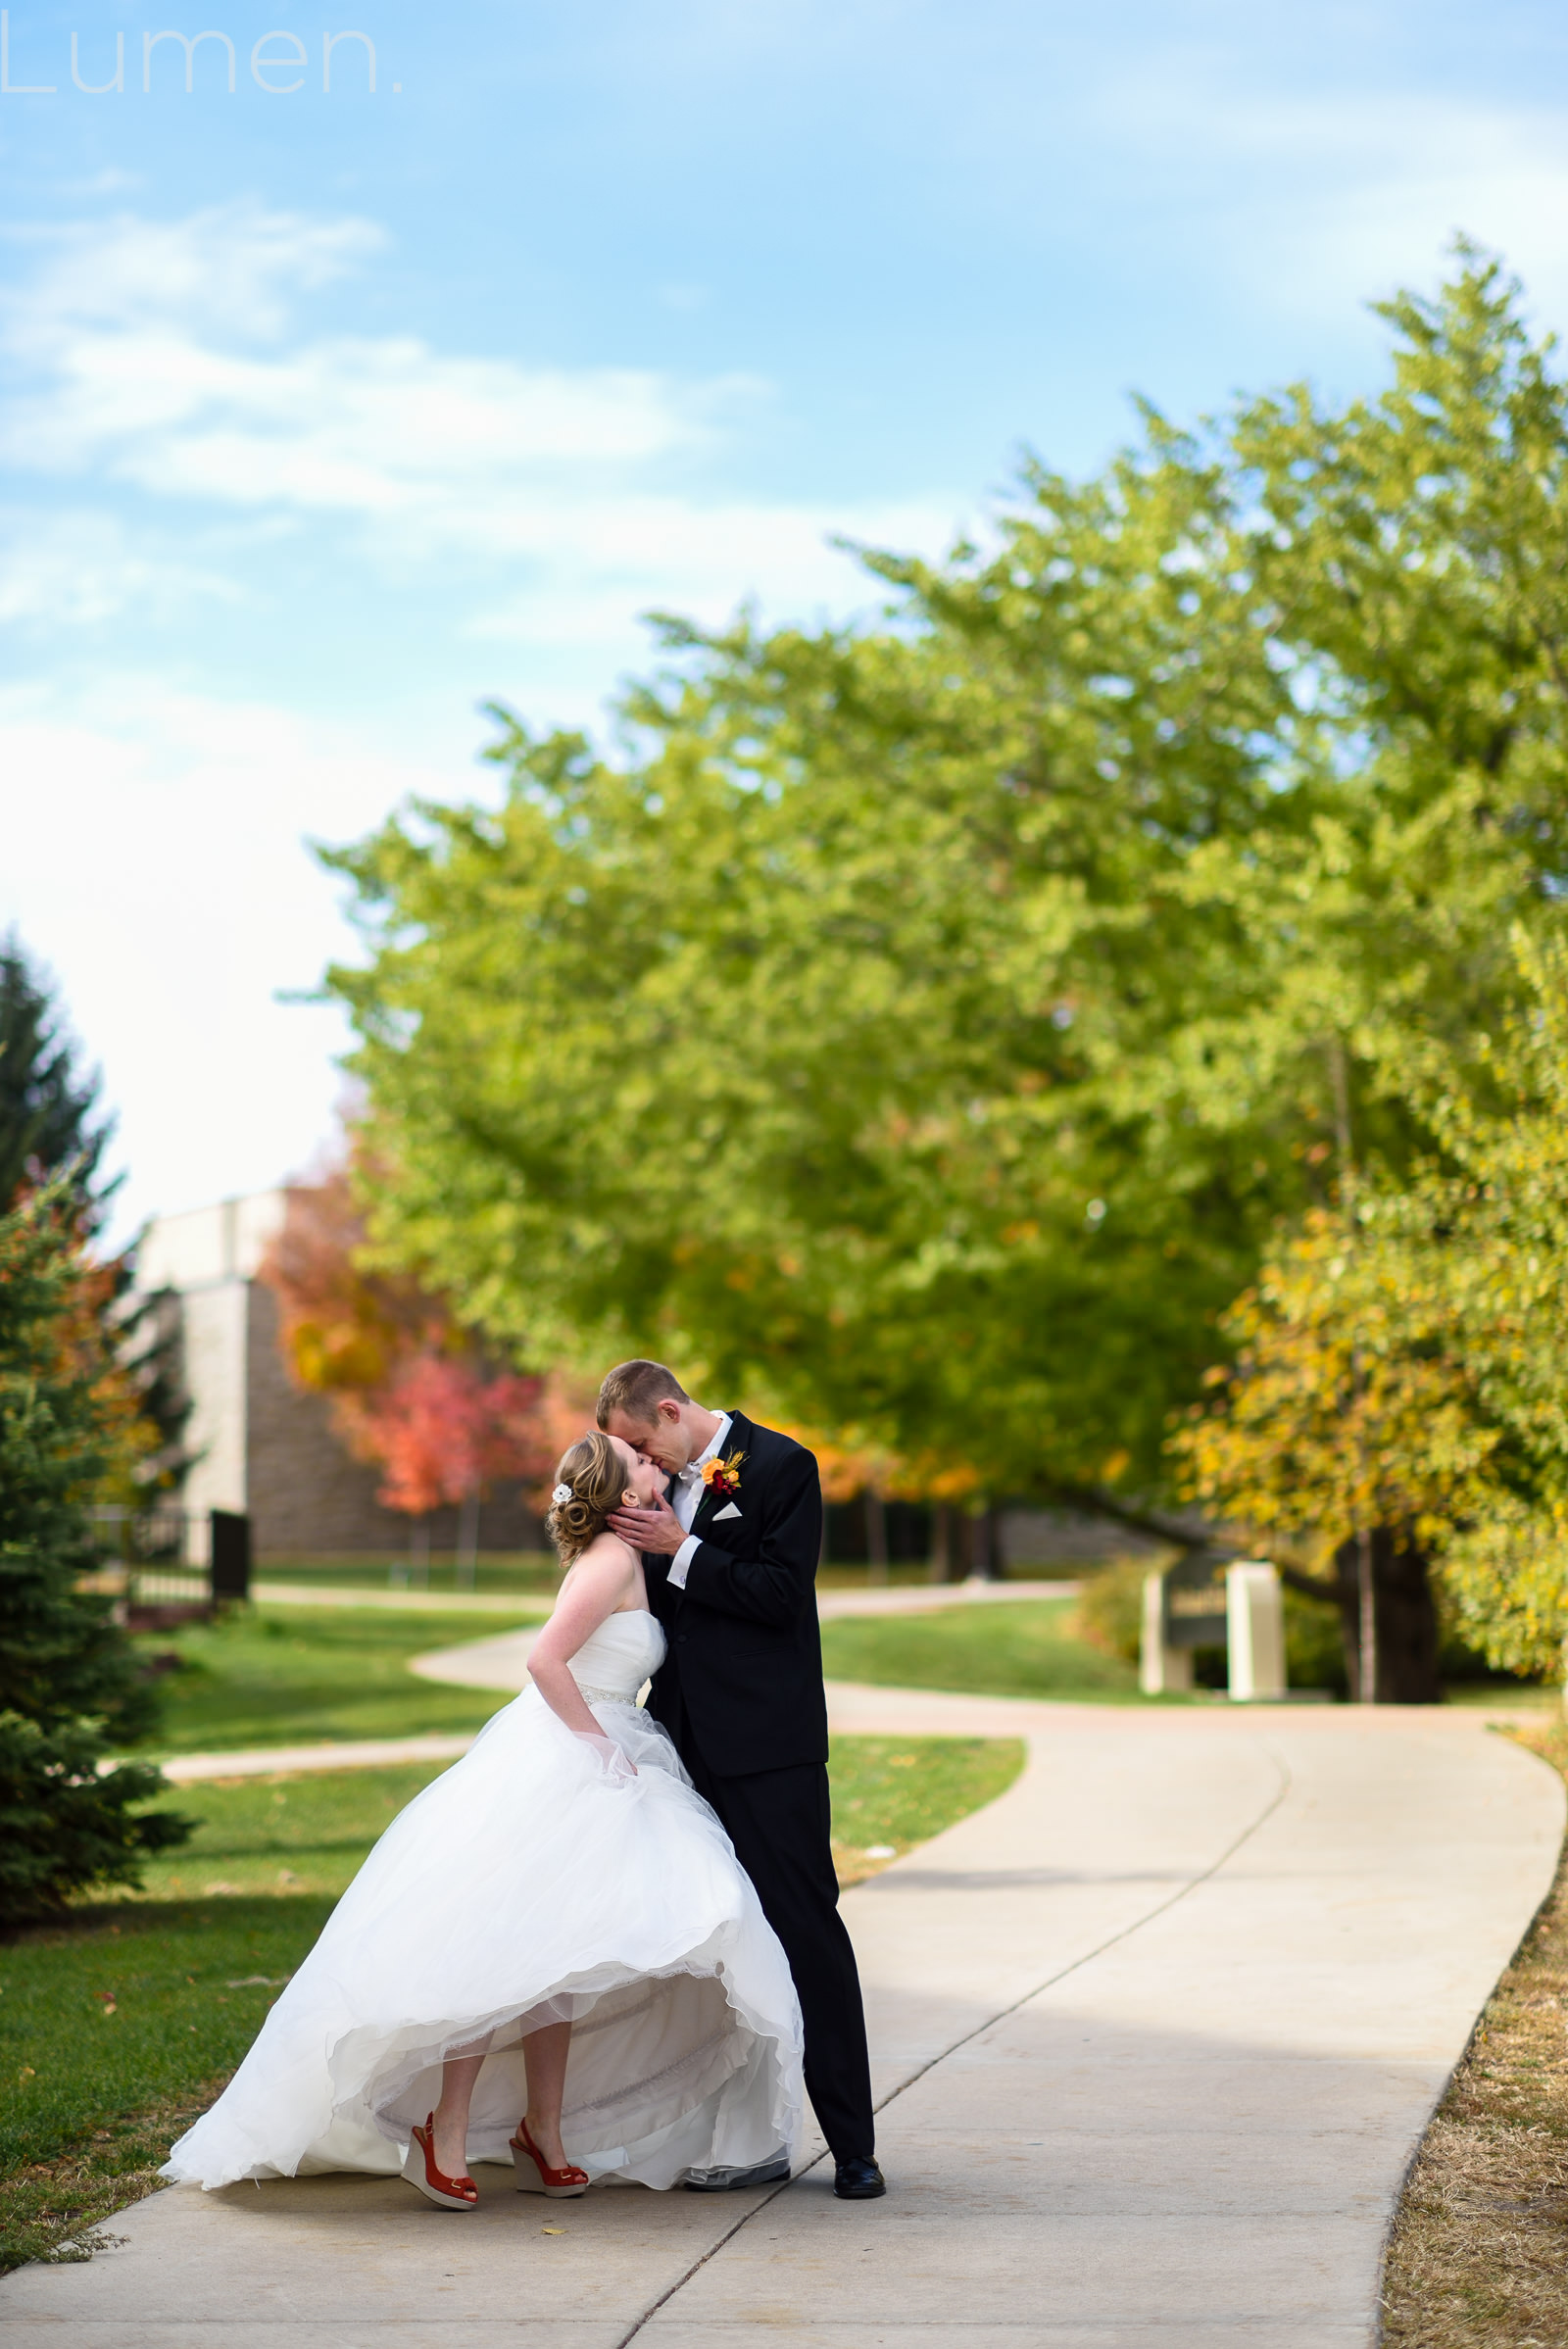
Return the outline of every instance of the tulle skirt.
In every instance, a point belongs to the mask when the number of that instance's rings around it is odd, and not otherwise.
[[[175,2144],[163,2175],[213,2189],[240,2178],[398,2169],[411,2130],[438,2101],[443,2059],[487,2050],[472,2101],[468,2160],[502,2160],[526,2101],[523,2032],[560,2019],[573,2022],[562,2129],[568,2158],[596,2178],[668,2188],[693,2168],[753,2165],[800,2148],[803,2113],[800,2012],[784,1954],[715,1815],[693,1789],[665,1732],[630,1703],[594,1702],[602,1728],[638,1767],[622,1781],[529,1689],[494,1717],[469,1752],[401,1812],[371,1852],[219,2102]]]

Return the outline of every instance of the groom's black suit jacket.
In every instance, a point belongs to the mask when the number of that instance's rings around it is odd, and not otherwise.
[[[670,1556],[644,1554],[645,1576],[652,1609],[665,1633],[669,1651],[652,1686],[648,1708],[684,1753],[690,1743],[713,1775],[729,1779],[827,1760],[828,1737],[814,1582],[820,1551],[822,1503],[815,1456],[788,1436],[756,1425],[736,1412],[721,1448],[724,1458],[740,1451],[739,1488],[732,1495],[704,1492],[690,1531],[700,1540],[682,1591],[669,1586]],[[731,1506],[740,1514],[719,1518]]]

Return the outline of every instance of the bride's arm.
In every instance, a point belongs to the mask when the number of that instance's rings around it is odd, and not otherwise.
[[[569,1661],[590,1637],[623,1601],[632,1586],[636,1568],[634,1553],[615,1537],[610,1537],[587,1551],[577,1563],[569,1585],[530,1652],[527,1671],[546,1702],[569,1730],[581,1736],[601,1737],[605,1735],[568,1669]]]

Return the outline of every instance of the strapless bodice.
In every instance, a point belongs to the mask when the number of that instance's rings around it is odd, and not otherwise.
[[[634,1702],[639,1688],[662,1663],[667,1648],[662,1631],[651,1613],[640,1609],[612,1614],[593,1632],[569,1661],[570,1672],[587,1700]]]

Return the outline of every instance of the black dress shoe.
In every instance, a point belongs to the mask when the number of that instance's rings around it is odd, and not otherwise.
[[[886,2182],[876,2161],[869,2157],[851,2157],[836,2164],[834,2192],[841,2199],[871,2199],[883,2196],[887,2191]]]

